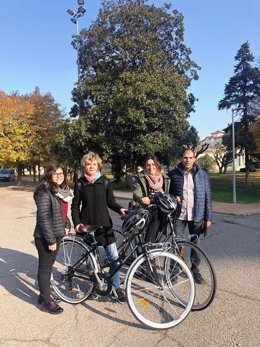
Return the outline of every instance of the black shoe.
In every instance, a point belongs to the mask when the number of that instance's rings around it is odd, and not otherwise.
[[[197,273],[193,273],[194,282],[198,284],[203,284],[205,281],[200,273],[199,272]]]
[[[116,301],[121,302],[126,302],[125,291],[120,288],[116,288],[118,289],[113,289],[112,291],[111,298]]]
[[[52,300],[56,303],[60,303],[61,301],[61,300],[56,294],[52,294],[50,295]],[[38,304],[41,304],[39,305],[43,304],[43,298],[41,294],[39,294],[38,299]]]
[[[41,309],[46,312],[53,314],[59,314],[63,312],[63,308],[62,308],[58,305],[54,302],[56,301],[51,301],[50,303],[46,304],[42,304],[42,308]]]

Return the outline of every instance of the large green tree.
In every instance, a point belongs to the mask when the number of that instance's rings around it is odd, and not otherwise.
[[[97,149],[116,163],[116,171],[120,173],[124,164],[134,168],[144,155],[150,152],[166,152],[170,148],[176,145],[177,140],[189,127],[187,117],[192,110],[195,99],[187,90],[192,80],[197,78],[198,67],[190,58],[191,50],[184,45],[184,30],[182,14],[166,5],[160,8],[150,5],[144,0],[104,0],[97,18],[89,29],[83,30],[73,43],[79,49],[80,82],[73,92],[75,107],[71,110],[74,117],[80,109],[80,117],[84,119],[87,131],[91,134],[86,147]]]
[[[250,50],[249,42],[246,43],[242,44],[235,57],[237,63],[234,68],[234,76],[231,77],[228,83],[225,87],[224,96],[218,105],[219,109],[235,109],[242,114],[241,115],[237,145],[244,150],[245,155],[246,175],[246,189],[250,187],[250,166],[251,162],[250,157],[255,149],[255,145],[253,136],[250,130],[250,124],[252,124],[256,118],[254,107],[255,99],[259,97],[260,93],[260,71],[258,67],[253,65],[254,61],[254,57]]]

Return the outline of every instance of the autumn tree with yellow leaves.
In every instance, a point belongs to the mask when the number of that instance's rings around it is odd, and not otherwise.
[[[39,88],[35,88],[33,93],[26,95],[20,95],[16,93],[9,95],[0,91],[0,167],[6,166],[16,167],[18,175],[18,182],[21,180],[22,168],[29,167],[35,171],[36,166],[46,166],[51,160],[55,160],[55,154],[51,150],[51,145],[55,137],[59,135],[59,130],[63,120],[63,115],[58,105],[49,92],[43,96],[40,92]]]

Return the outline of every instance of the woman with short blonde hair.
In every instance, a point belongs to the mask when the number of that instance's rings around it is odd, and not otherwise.
[[[83,156],[81,163],[84,168],[84,173],[75,184],[74,189],[74,198],[72,202],[72,219],[77,233],[81,233],[85,225],[94,225],[103,226],[94,234],[99,244],[103,246],[110,261],[118,260],[118,254],[112,225],[112,221],[107,207],[123,216],[126,214],[126,210],[116,202],[110,181],[100,173],[102,161],[98,154],[90,152]],[[112,278],[115,291],[112,294],[112,298],[122,302],[125,301],[124,291],[120,287],[120,274],[118,270]],[[116,262],[111,265],[111,272],[114,273],[117,268]],[[96,295],[92,292],[92,298]]]
[[[89,152],[82,157],[81,163],[82,167],[85,167],[86,164],[95,161],[97,162],[99,170],[100,171],[102,167],[102,160],[99,156],[99,155],[95,153],[90,151],[91,152]]]

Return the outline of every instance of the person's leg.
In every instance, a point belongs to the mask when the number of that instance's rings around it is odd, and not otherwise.
[[[193,243],[199,246],[200,242],[200,240],[199,238],[202,230],[203,224],[202,220],[201,222],[199,222],[189,221],[188,224],[189,232],[191,235],[195,235],[191,240]],[[192,265],[191,270],[195,275],[195,273],[199,273],[199,270],[200,258],[196,251],[192,249],[191,254],[191,263]]]
[[[53,252],[49,251],[48,246],[45,240],[41,238],[37,238],[35,239],[35,243],[38,253],[39,257],[38,272],[38,283],[41,297],[44,304],[48,304],[53,300],[50,294],[50,282],[52,267],[57,255],[57,250]]]
[[[112,262],[118,259],[118,253],[116,243],[113,243],[109,245],[104,247],[106,254],[110,262]],[[114,288],[116,289],[120,287],[120,271],[117,271],[114,275],[112,279]],[[118,265],[116,262],[110,266],[110,273],[112,273],[117,269]]]
[[[112,291],[112,299],[116,300],[120,302],[125,302],[125,295],[124,291],[120,288],[120,270],[116,271],[118,267],[119,263],[120,262],[113,262],[115,263],[110,266],[110,273],[114,273],[115,270],[116,272],[113,276],[112,280],[114,289]],[[116,243],[113,243],[109,245],[104,247],[105,250],[108,257],[110,261],[114,261],[118,259],[118,253]]]
[[[154,243],[156,239],[156,234],[157,236],[159,225],[158,210],[159,209],[155,208],[154,209],[150,211],[150,222],[148,227],[146,231],[145,238],[145,243],[149,243],[150,242]]]
[[[184,234],[185,228],[187,224],[187,221],[183,220],[176,219],[174,223],[174,231],[176,235],[176,236],[180,236],[180,235]]]

